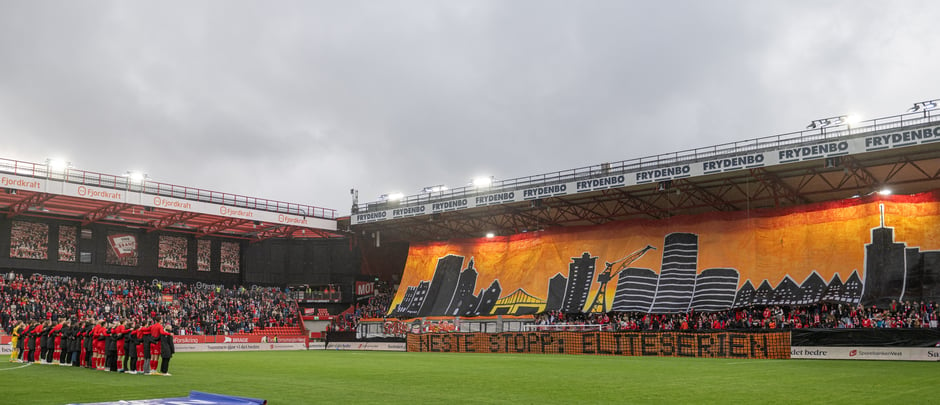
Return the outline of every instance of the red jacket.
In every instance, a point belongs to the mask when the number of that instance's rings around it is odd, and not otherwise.
[[[150,333],[153,338],[159,338],[162,334],[166,334],[161,324],[159,323],[154,323],[150,328]]]

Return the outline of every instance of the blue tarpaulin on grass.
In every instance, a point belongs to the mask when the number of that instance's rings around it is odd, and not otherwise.
[[[265,405],[268,401],[261,399],[249,398],[218,394],[191,391],[188,397],[166,398],[135,400],[121,400],[109,402],[84,403],[80,404],[69,404],[72,405]]]

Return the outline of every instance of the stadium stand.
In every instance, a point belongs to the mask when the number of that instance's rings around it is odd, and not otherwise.
[[[829,303],[805,306],[756,306],[742,309],[705,313],[654,314],[634,313],[567,314],[557,311],[544,312],[536,317],[536,329],[551,330],[579,330],[588,325],[597,326],[604,330],[622,330],[645,331],[680,330],[761,329],[844,328],[937,328],[940,311],[936,302],[896,302],[887,308],[882,309]]]
[[[0,279],[0,302],[2,306],[2,326],[5,331],[10,332],[14,320],[57,320],[71,318],[92,318],[110,321],[126,319],[143,320],[157,314],[167,319],[167,328],[179,334],[262,334],[303,335],[297,304],[278,288],[228,288],[217,286],[210,288],[196,288],[194,284],[180,283],[155,284],[127,279],[115,279],[100,281],[61,277],[47,277],[37,274],[26,277],[12,271]]]
[[[876,150],[867,145],[885,135],[934,134],[938,118],[914,116],[828,132],[805,131],[715,147],[500,181],[483,191],[469,188],[411,196],[402,201],[353,202],[353,216],[338,219],[332,210],[146,181],[137,185],[122,177],[71,169],[59,174],[40,164],[0,159],[0,170],[8,186],[0,194],[0,207],[6,216],[0,223],[0,268],[13,269],[0,283],[0,321],[7,332],[15,319],[54,320],[65,318],[137,319],[158,314],[168,319],[167,326],[180,334],[317,335],[302,322],[307,316],[318,317],[330,332],[355,333],[364,319],[386,320],[398,285],[376,280],[374,293],[352,293],[365,276],[401,281],[406,262],[424,247],[427,262],[439,264],[434,277],[412,278],[399,289],[402,319],[462,314],[469,316],[519,316],[549,330],[595,325],[611,330],[672,330],[846,328],[936,328],[939,310],[936,302],[907,302],[864,306],[824,301],[811,305],[749,305],[711,312],[648,313],[608,311],[608,301],[595,299],[622,274],[643,282],[656,270],[629,266],[656,243],[661,256],[697,258],[699,234],[675,224],[703,214],[721,220],[745,218],[747,225],[759,218],[805,210],[869,208],[870,225],[858,226],[855,250],[916,258],[920,272],[905,270],[900,278],[876,261],[850,265],[860,276],[841,275],[860,291],[862,274],[876,288],[898,280],[914,298],[935,299],[938,250],[933,244],[896,239],[891,227],[901,223],[901,208],[927,202],[940,207],[937,170],[908,169],[893,177],[867,173],[894,173],[894,165],[936,166],[940,143],[892,144]],[[614,227],[637,220],[650,221],[665,238],[657,236],[607,260],[607,271],[594,273],[602,264],[582,249],[557,256],[573,260],[549,271],[549,295],[510,283],[533,278],[527,264],[504,270],[484,265],[485,257],[438,256],[427,246],[469,238],[482,246],[484,231],[497,224],[494,234],[505,240],[535,238],[561,245],[565,228],[593,229],[619,236],[633,231]],[[664,285],[691,297],[693,284],[727,289],[729,299],[745,278],[727,268],[706,269],[660,261],[658,274],[689,278],[687,284]],[[527,273],[477,286],[476,282],[498,270]],[[298,299],[285,289],[252,285],[308,285]],[[896,198],[879,197],[878,191],[893,181]],[[793,240],[805,234],[802,228],[779,228]],[[812,155],[792,162],[789,155],[806,150]],[[717,227],[701,234],[718,237],[727,231]],[[624,282],[624,295],[636,294],[635,285]],[[112,243],[125,239],[127,252]],[[740,258],[728,253],[727,267]],[[881,203],[880,225],[873,213]],[[595,303],[585,302],[593,291]],[[824,279],[835,280],[831,269]]]

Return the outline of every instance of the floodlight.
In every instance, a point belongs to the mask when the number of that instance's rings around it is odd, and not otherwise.
[[[849,126],[853,126],[861,122],[861,116],[860,116],[856,114],[850,114],[844,117],[845,123]]]
[[[137,184],[141,184],[148,176],[144,173],[140,171],[136,171],[132,170],[133,171],[128,171],[125,175],[132,183]]]
[[[887,196],[892,194],[892,190],[886,187],[878,191],[878,194],[883,196]]]
[[[488,238],[492,238],[495,237],[495,233],[493,232],[487,232],[485,236]]]
[[[52,172],[63,173],[67,168],[71,166],[70,163],[62,159],[54,158],[46,159],[46,164],[49,171]]]
[[[491,186],[493,182],[493,176],[480,176],[473,179],[471,183],[474,187],[479,188],[483,188]]]
[[[398,201],[404,198],[404,194],[400,192],[397,192],[393,193],[387,194],[387,200],[392,201]]]

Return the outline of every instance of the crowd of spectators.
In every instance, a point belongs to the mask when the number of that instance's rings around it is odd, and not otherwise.
[[[158,267],[169,269],[186,269],[187,265],[187,259],[188,245],[186,237],[179,237],[162,235],[159,237],[158,250]]]
[[[227,273],[239,273],[239,264],[240,248],[238,243],[230,242],[221,242],[220,253],[220,271]]]
[[[544,326],[544,330],[576,330],[589,329],[651,331],[670,330],[760,329],[831,328],[937,328],[940,311],[936,302],[895,302],[884,308],[868,307],[857,305],[826,303],[804,306],[758,306],[706,313],[695,312],[672,314],[622,313],[566,314],[555,310],[536,315],[536,324]]]
[[[76,249],[77,241],[77,231],[75,226],[67,226],[61,225],[59,228],[58,253],[58,261],[65,262],[75,262],[77,259]]]
[[[382,281],[377,281],[375,287],[373,296],[356,303],[353,307],[335,317],[332,321],[328,331],[355,331],[361,319],[380,318],[385,317],[395,293],[394,287]]]
[[[223,334],[250,333],[259,328],[297,325],[299,321],[298,305],[288,291],[277,288],[227,288],[223,286],[166,282],[162,283],[120,279],[87,279],[34,275],[28,277],[12,272],[0,277],[0,326],[8,333],[16,320],[56,320],[92,318],[112,321],[131,320],[140,322],[158,315],[165,318],[167,327],[179,334]],[[535,323],[545,330],[615,330],[638,331],[748,329],[843,328],[938,328],[940,309],[936,302],[893,302],[885,308],[833,303],[799,306],[758,306],[715,312],[694,312],[671,314],[623,313],[563,313],[559,311],[549,311],[535,315]],[[373,296],[355,303],[346,311],[334,317],[328,331],[355,331],[361,319],[385,318],[395,292],[393,285],[377,281]]]
[[[298,305],[282,289],[270,287],[247,289],[243,287],[229,288],[218,286],[168,282],[158,283],[133,280],[94,279],[90,280],[68,277],[48,277],[36,274],[28,277],[11,272],[0,278],[0,325],[8,334],[15,320],[57,321],[70,318],[83,319],[88,318],[103,319],[109,322],[125,320],[144,321],[158,315],[165,319],[165,325],[179,334],[224,334],[251,333],[257,328],[299,325]]]
[[[199,239],[197,242],[197,271],[210,271],[211,265],[211,240]]]
[[[48,249],[49,229],[48,224],[23,221],[13,221],[11,233],[11,245],[10,258],[33,259],[37,259],[44,260],[48,259]]]

